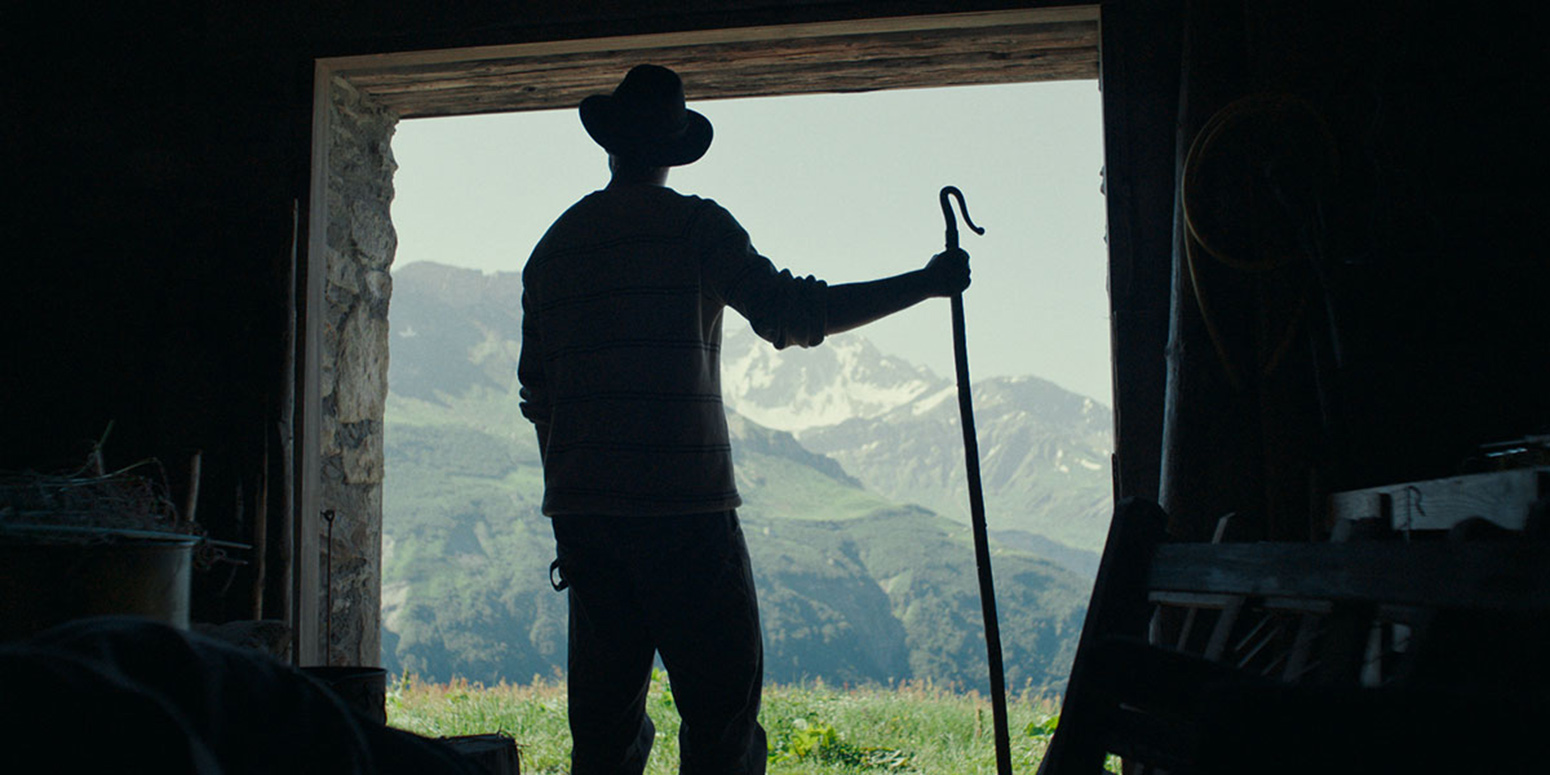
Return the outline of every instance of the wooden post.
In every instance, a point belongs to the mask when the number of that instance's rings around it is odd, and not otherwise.
[[[190,460],[188,475],[188,485],[184,509],[179,521],[186,523],[192,523],[196,521],[200,485],[202,462],[202,450],[196,450]]]
[[[269,450],[269,440],[266,423],[264,437],[264,444],[257,487],[252,536],[254,576],[251,591],[251,617],[255,620],[264,619],[265,586],[267,582],[267,552],[269,509],[269,487],[270,483],[269,468],[270,459]]]
[[[1101,734],[1103,707],[1085,701],[1100,693],[1094,687],[1102,681],[1089,657],[1103,641],[1114,638],[1144,639],[1151,607],[1147,599],[1148,574],[1154,549],[1166,536],[1167,515],[1156,503],[1129,497],[1117,503],[1067,687],[1061,714],[1061,721],[1038,772],[1052,775],[1072,773],[1101,773],[1106,755]]]

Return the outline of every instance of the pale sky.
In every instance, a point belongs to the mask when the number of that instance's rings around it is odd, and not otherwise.
[[[1083,81],[701,102],[689,101],[715,125],[715,139],[704,159],[670,173],[669,187],[719,201],[748,229],[755,247],[778,266],[835,283],[869,280],[918,268],[944,246],[944,224],[938,198],[942,185],[955,185],[964,192],[971,217],[988,232],[978,237],[960,223],[961,244],[972,256],[973,284],[964,295],[971,378],[1034,375],[1110,405],[1111,397],[1100,98],[1096,81]],[[424,260],[491,271],[518,271],[549,224],[575,200],[607,184],[606,154],[588,138],[574,110],[402,121],[391,145],[399,165],[392,215],[399,241],[395,267]],[[950,378],[954,374],[949,303],[935,299],[859,330],[880,348]],[[742,319],[729,310],[728,327]]]

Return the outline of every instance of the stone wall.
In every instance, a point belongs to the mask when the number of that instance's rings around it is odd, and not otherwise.
[[[328,665],[380,665],[380,602],[384,408],[387,395],[389,271],[396,249],[396,236],[390,218],[395,162],[389,145],[398,116],[366,99],[346,81],[336,78],[331,85],[326,281],[321,358],[321,509],[333,512],[330,564],[329,522],[322,521],[320,569],[331,569],[331,610],[323,604],[319,633],[330,633],[325,653]]]

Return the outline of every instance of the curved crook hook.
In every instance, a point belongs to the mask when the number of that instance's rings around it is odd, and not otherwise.
[[[956,198],[965,223],[974,233],[983,235],[985,230],[973,223],[968,213],[965,200],[961,191],[954,186],[949,185],[942,188],[940,194],[940,202],[946,224],[946,245],[948,249],[958,248],[958,233],[955,215],[951,206],[950,197]]]

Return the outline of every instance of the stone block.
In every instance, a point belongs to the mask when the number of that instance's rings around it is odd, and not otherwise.
[[[331,171],[330,180],[326,192],[328,219],[325,225],[325,243],[330,254],[348,251],[350,236],[348,220],[344,216],[346,209],[343,183],[339,176]]]
[[[323,483],[322,498],[323,508],[335,510],[334,536],[336,547],[340,554],[335,557],[364,557],[375,563],[380,556],[381,528],[381,487],[376,485],[351,485],[339,480]],[[326,536],[327,524],[320,523],[320,538]]]
[[[341,427],[342,464],[345,483],[350,484],[379,484],[383,481],[384,469],[384,437],[381,424],[373,422],[362,422]]]
[[[359,251],[359,258],[368,268],[383,269],[391,265],[396,249],[396,233],[391,223],[389,202],[379,200],[357,200],[351,202],[349,216],[351,241]]]
[[[319,366],[319,386],[321,398],[330,398],[334,393],[336,382],[336,371],[333,362],[325,359]],[[324,350],[324,358],[328,357],[329,353],[337,351]]]
[[[330,292],[336,289],[343,291],[350,297],[360,296],[362,290],[361,278],[362,270],[360,263],[354,259],[352,250],[336,250],[330,247],[326,256],[326,287]]]
[[[342,455],[320,456],[320,494],[321,502],[331,504],[339,500],[338,494],[344,483]],[[325,505],[325,509],[333,507]]]
[[[385,317],[393,286],[391,275],[385,267],[365,271],[362,285],[363,297],[372,305],[374,314],[381,308],[381,316]]]
[[[340,460],[341,472],[343,465],[342,461],[343,451],[339,437],[340,425],[336,415],[326,407],[320,417],[320,441],[321,455],[326,458]]]
[[[340,422],[346,424],[369,420],[380,421],[383,417],[387,385],[388,347],[389,330],[386,320],[372,315],[367,307],[360,305],[351,311],[340,333],[339,356],[337,364],[335,396]]]

